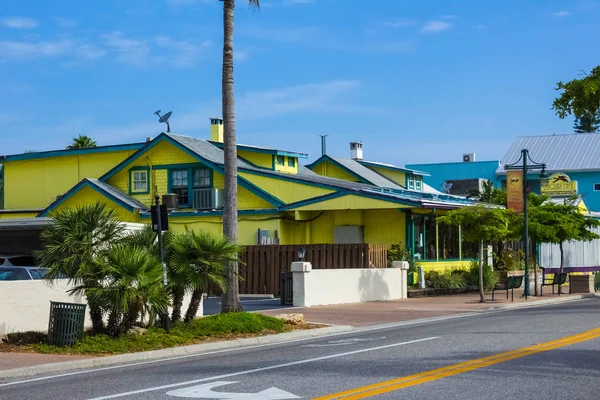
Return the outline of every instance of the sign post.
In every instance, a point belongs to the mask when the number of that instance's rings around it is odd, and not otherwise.
[[[164,253],[162,239],[162,231],[168,230],[168,212],[165,204],[160,205],[160,198],[157,194],[155,197],[155,206],[151,206],[152,224],[153,230],[157,232],[160,259],[163,270],[163,284],[165,292],[167,292],[168,280],[166,264],[164,257]],[[163,327],[169,333],[170,324],[168,312],[165,312],[161,315]]]
[[[507,199],[508,207],[512,208],[516,211],[522,211],[524,218],[524,244],[525,254],[524,295],[526,299],[530,294],[529,257],[529,236],[528,232],[527,197],[528,190],[527,183],[527,171],[541,169],[541,179],[545,176],[546,163],[536,163],[530,158],[528,149],[522,149],[520,159],[513,164],[508,164],[504,167],[507,172]],[[537,282],[535,282],[535,293],[537,296]],[[519,189],[522,191],[522,195],[518,196]],[[514,207],[511,207],[511,200]],[[528,165],[528,160],[532,162]],[[518,175],[522,175],[520,180]],[[512,186],[512,189],[510,186],[513,179]]]

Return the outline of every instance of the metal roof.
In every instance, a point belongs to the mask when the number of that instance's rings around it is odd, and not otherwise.
[[[583,134],[568,134],[539,136],[517,137],[513,142],[509,149],[501,161],[500,165],[496,171],[497,174],[505,174],[504,166],[508,164],[512,164],[516,162],[521,158],[521,149],[528,149],[530,158],[537,163],[545,163],[548,171],[558,171],[562,172],[577,171],[585,171],[600,170],[600,134],[587,133]]]
[[[338,157],[328,156],[333,160],[361,178],[374,185],[380,187],[384,187],[396,189],[402,189],[404,188],[391,180],[376,172],[364,166],[356,160],[352,159],[342,158]]]
[[[95,186],[109,194],[134,209],[138,209],[145,210],[149,208],[149,207],[142,203],[137,199],[106,183],[94,178],[84,178],[88,183]]]
[[[368,166],[378,167],[396,170],[400,172],[407,172],[416,175],[427,176],[431,175],[427,172],[411,169],[404,167],[399,167],[395,165],[381,162],[362,160],[356,160],[363,165]]]

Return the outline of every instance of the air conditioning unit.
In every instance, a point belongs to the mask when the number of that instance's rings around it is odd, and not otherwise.
[[[193,194],[193,205],[194,209],[201,210],[208,210],[219,209],[223,208],[223,189],[194,189]]]
[[[167,194],[163,194],[162,197],[162,204],[166,205],[167,209],[173,210],[179,208],[178,202],[178,198],[177,194],[169,193]]]
[[[475,153],[465,153],[467,154],[463,154],[463,162],[475,162]]]

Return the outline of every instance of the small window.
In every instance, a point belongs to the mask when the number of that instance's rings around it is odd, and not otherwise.
[[[407,180],[408,184],[407,183],[408,189],[414,190],[415,188],[415,179],[413,175],[409,176]]]
[[[283,156],[277,156],[277,164],[282,166],[285,165],[285,157]]]
[[[415,189],[417,190],[421,190],[423,189],[422,178],[420,177],[416,177],[415,180]]]
[[[148,176],[148,172],[144,170],[138,171],[131,171],[132,179],[132,193],[139,193],[148,192],[149,188]]]
[[[179,206],[187,206],[189,203],[188,173],[188,170],[173,170],[171,173],[171,186],[172,192],[178,196],[178,202]]]
[[[291,157],[288,157],[288,167],[295,167],[296,163],[295,158]]]
[[[595,183],[594,186],[594,191],[600,191],[600,183]]]
[[[193,172],[194,182],[193,184],[194,188],[207,188],[211,187],[211,176],[212,170],[205,168],[195,169]]]

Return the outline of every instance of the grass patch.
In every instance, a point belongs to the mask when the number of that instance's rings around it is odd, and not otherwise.
[[[31,351],[48,354],[72,354],[105,355],[147,351],[198,343],[221,339],[230,339],[289,331],[290,327],[281,320],[260,314],[240,312],[236,313],[220,314],[196,319],[188,323],[177,323],[171,327],[170,333],[166,333],[162,328],[152,327],[142,334],[126,334],[114,339],[104,335],[91,336],[87,335],[73,347],[61,347],[50,346],[45,343],[45,335],[27,333],[26,335],[18,333],[14,334],[14,342],[3,345],[5,351]],[[26,343],[24,338],[33,338],[32,342]]]

